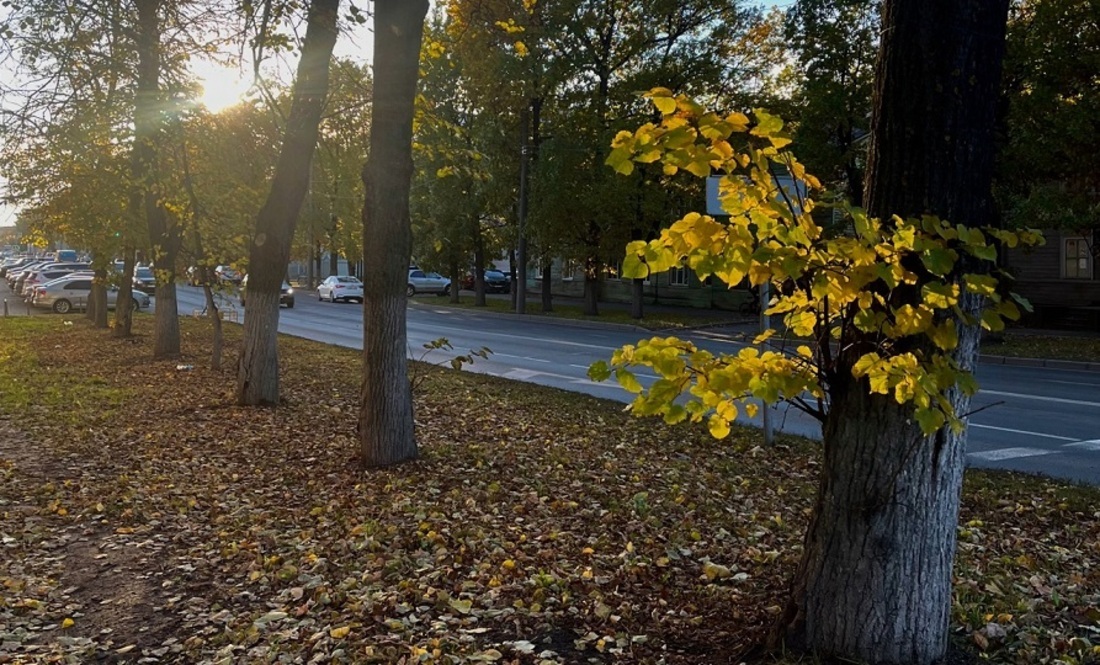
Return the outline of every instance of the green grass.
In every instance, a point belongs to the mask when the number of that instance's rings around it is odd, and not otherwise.
[[[529,298],[526,304],[526,314],[531,315],[565,319],[595,321],[635,326],[650,330],[683,329],[711,325],[724,321],[729,322],[736,318],[731,313],[724,319],[719,316],[705,316],[693,315],[686,309],[685,313],[669,312],[646,312],[643,319],[639,320],[632,318],[627,311],[602,307],[598,316],[584,315],[581,306],[555,303],[553,312],[543,312],[539,298]],[[515,313],[511,299],[486,298],[486,305],[482,307],[474,306],[474,296],[460,296],[459,304],[452,303],[449,298],[416,298],[414,302],[435,306],[442,306],[502,313]]]
[[[59,329],[70,334],[75,343],[79,334],[62,319],[55,317],[12,317],[0,320],[0,410],[7,413],[21,414],[30,419],[43,418],[54,423],[69,425],[99,421],[133,397],[134,391],[128,387],[112,385],[99,374],[44,363],[36,350],[43,337],[50,333],[56,334]]]
[[[1093,362],[1100,362],[1100,337],[1020,334],[1008,333],[1003,337],[1003,341],[983,340],[981,349],[984,354],[1014,357],[1069,360]]]

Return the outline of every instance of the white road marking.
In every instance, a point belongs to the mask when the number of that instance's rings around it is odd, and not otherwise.
[[[1065,381],[1061,380],[1045,379],[1044,382],[1047,383],[1052,383],[1069,385],[1091,387],[1100,388],[1100,383],[1096,383],[1076,381]]]
[[[1100,408],[1100,402],[1094,402],[1061,398],[1025,394],[982,389],[979,393],[981,395],[989,395],[1027,399],[1074,405],[1097,407]]]
[[[972,423],[968,426],[972,428],[986,429],[1011,433],[1027,435],[1054,439],[1066,441],[1078,441],[1077,438],[1024,430]]]
[[[1063,447],[1084,449],[1090,451],[1100,451],[1100,439],[1096,439],[1094,440],[1081,441],[1074,443],[1064,444]]]
[[[1048,455],[1057,451],[1043,449],[1020,447],[1013,447],[975,453],[970,453],[969,456],[987,461],[1001,461],[1011,459]]]

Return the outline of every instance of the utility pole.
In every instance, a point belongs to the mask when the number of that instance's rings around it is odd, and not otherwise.
[[[518,227],[516,291],[515,301],[517,314],[525,314],[526,310],[527,252],[526,223],[528,200],[528,148],[529,120],[528,109],[526,105],[521,111],[520,122],[520,175],[519,194],[517,207]]]

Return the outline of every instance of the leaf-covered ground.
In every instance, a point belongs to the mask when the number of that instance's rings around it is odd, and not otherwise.
[[[765,451],[752,430],[716,443],[697,431],[629,419],[617,404],[488,377],[418,366],[417,425],[424,459],[395,469],[364,473],[356,468],[354,418],[359,360],[355,352],[284,337],[280,343],[285,404],[276,410],[232,407],[233,375],[203,369],[208,329],[199,321],[183,320],[185,358],[180,362],[150,362],[150,319],[139,316],[134,340],[118,341],[74,318],[0,319],[0,662],[339,663],[400,662],[617,663],[738,663],[778,611],[799,550],[818,466],[814,445],[792,439]],[[1100,492],[1031,478],[971,473],[965,491],[953,632],[960,646],[1000,663],[1094,663],[1100,638]]]

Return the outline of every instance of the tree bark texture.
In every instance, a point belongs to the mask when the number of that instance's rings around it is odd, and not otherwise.
[[[820,488],[801,563],[793,581],[791,598],[774,637],[790,648],[880,665],[928,665],[940,661],[947,651],[952,572],[966,439],[946,428],[924,437],[912,416],[912,404],[899,405],[889,396],[869,394],[867,382],[848,379],[830,387],[830,412],[823,429],[824,461]],[[866,187],[867,207],[872,216],[935,214],[954,223],[979,226],[995,221],[991,197],[994,116],[1004,44],[1007,0],[935,0],[926,4],[889,0],[883,6],[882,46],[877,67],[872,139]],[[972,369],[978,353],[979,328],[958,323],[960,342],[953,355],[963,369]],[[970,399],[955,389],[948,394],[957,414],[967,413]],[[983,303],[969,294],[960,301],[964,310],[976,314]],[[982,270],[972,264],[959,272]],[[857,353],[845,360],[849,369]]]
[[[135,249],[131,246],[126,246],[123,252],[123,270],[117,296],[114,323],[112,336],[118,338],[130,337],[132,333],[132,282],[135,264]]]
[[[258,215],[249,255],[248,294],[241,351],[237,371],[237,403],[241,405],[277,405],[279,400],[279,383],[276,339],[279,315],[279,291],[286,274],[291,246],[302,203],[309,185],[311,162],[317,141],[319,124],[329,85],[329,66],[337,35],[338,0],[312,0],[308,9],[307,29],[292,93],[291,107],[269,194]]]
[[[175,265],[181,239],[179,227],[170,223],[162,201],[158,160],[158,143],[164,100],[159,87],[161,66],[160,41],[161,35],[159,13],[162,0],[137,0],[138,22],[137,40],[138,60],[138,76],[135,100],[134,121],[135,138],[132,170],[135,181],[140,189],[140,205],[144,213],[152,246],[153,264],[157,277],[153,359],[176,358],[180,352],[180,333],[175,290]]]
[[[406,314],[406,288],[411,249],[409,194],[413,171],[412,148],[412,124],[424,19],[428,8],[427,0],[376,0],[375,7],[374,93],[369,157],[362,174],[367,196],[363,212],[364,244],[364,361],[359,423],[361,462],[367,468],[387,466],[418,457],[414,428],[412,397],[408,374]]]
[[[107,282],[107,270],[102,268],[97,268],[94,273],[93,286],[91,294],[91,302],[89,308],[89,317],[93,322],[95,328],[106,329],[108,325]]]
[[[221,313],[218,307],[211,284],[210,274],[211,270],[207,265],[199,268],[203,277],[202,284],[207,314],[212,324],[213,337],[211,349],[210,368],[215,371],[220,371],[221,367],[224,341],[223,324],[221,318]]]
[[[541,300],[543,312],[553,312],[552,279],[552,261],[546,260],[542,267]]]

